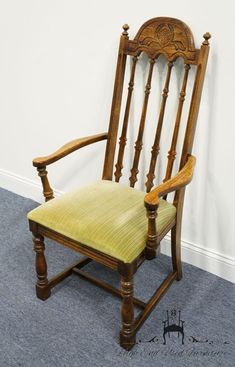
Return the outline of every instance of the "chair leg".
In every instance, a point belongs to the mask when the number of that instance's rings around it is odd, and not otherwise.
[[[182,276],[182,272],[181,255],[181,223],[176,222],[175,226],[172,228],[171,233],[171,246],[172,258],[172,262],[173,270],[177,272],[177,276],[176,278],[178,281],[181,280]]]
[[[122,327],[120,333],[120,344],[124,349],[129,350],[135,345],[135,335],[133,326],[134,316],[133,292],[133,273],[128,270],[126,275],[121,275],[121,292],[123,300],[122,303],[121,315],[122,317]]]
[[[37,277],[36,290],[36,294],[39,299],[44,300],[48,299],[49,298],[51,294],[51,290],[49,284],[48,286],[47,271],[47,265],[46,260],[44,254],[45,247],[44,242],[44,237],[36,233],[34,233],[34,237],[33,239],[34,245],[34,249],[36,253],[36,257],[35,261]]]

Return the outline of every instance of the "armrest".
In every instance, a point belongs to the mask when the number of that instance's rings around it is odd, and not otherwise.
[[[81,138],[71,141],[63,146],[55,152],[48,156],[35,158],[33,161],[33,166],[40,168],[55,162],[60,159],[73,152],[87,145],[93,144],[93,143],[107,139],[108,135],[108,133],[101,133],[103,134],[99,134],[87,137]]]
[[[173,191],[175,191],[187,185],[192,180],[194,168],[196,162],[196,158],[194,157],[195,156],[189,155],[186,163],[182,169],[173,177],[155,188],[145,196],[145,206],[158,206],[159,202],[159,198]]]

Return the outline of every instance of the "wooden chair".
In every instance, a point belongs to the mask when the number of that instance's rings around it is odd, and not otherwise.
[[[108,132],[75,140],[67,144],[49,156],[34,159],[33,164],[37,169],[41,179],[46,203],[31,211],[28,215],[30,229],[33,234],[34,248],[36,255],[36,270],[37,276],[36,293],[38,298],[45,300],[51,295],[51,289],[64,279],[74,273],[85,278],[122,299],[121,315],[122,323],[120,334],[120,345],[129,351],[135,343],[136,333],[174,280],[180,280],[182,276],[181,263],[181,223],[185,188],[192,178],[196,158],[191,155],[209,49],[210,34],[206,33],[200,49],[195,48],[192,32],[186,24],[179,20],[171,18],[160,17],[151,19],[143,24],[133,40],[129,40],[128,33],[129,26],[124,24],[119,47],[110,121]],[[78,149],[103,140],[107,140],[102,179],[96,183],[63,195],[53,200],[53,191],[48,180],[46,167]],[[154,64],[158,62],[160,55],[164,55],[167,62],[167,70],[154,137],[146,185],[147,194],[134,188],[139,171],[139,164],[143,143],[143,139],[152,78],[154,73]],[[147,304],[133,296],[133,277],[139,266],[146,260],[152,260],[157,256],[161,240],[171,230],[172,270],[151,298]],[[175,62],[179,58],[183,59],[184,68],[174,126],[164,179],[160,185],[154,187],[155,169],[160,148],[160,142],[171,76]],[[146,63],[147,77],[137,138],[134,148],[129,187],[119,183],[122,173],[125,149],[128,133],[129,118],[138,59],[144,53],[149,58]],[[44,236],[87,256],[50,280],[47,279],[47,266],[44,254]],[[192,92],[183,140],[181,158],[175,175],[172,176],[173,165],[176,157],[177,144],[189,73],[194,67],[195,71]],[[121,281],[120,290],[102,282],[80,269],[91,261],[95,261],[117,271],[120,275]],[[131,56],[130,80],[124,110],[118,150],[116,147],[127,57]],[[173,203],[167,202],[167,193],[175,192]],[[134,320],[134,305],[143,309]],[[118,157],[115,162],[115,149]]]

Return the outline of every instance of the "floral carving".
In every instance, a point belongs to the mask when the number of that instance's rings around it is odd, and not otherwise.
[[[148,55],[150,59],[156,59],[160,54],[164,54],[169,61],[173,61],[178,57],[183,57],[186,63],[195,64],[197,63],[197,51],[195,48],[192,32],[185,23],[177,19],[164,17],[160,17],[158,18],[154,18],[148,21],[141,27],[133,40],[126,40],[125,49],[126,53],[133,56],[137,56],[144,52]]]
[[[154,36],[152,37],[146,37],[139,42],[143,45],[150,46],[150,45],[156,47],[157,49],[161,49],[167,47],[167,46],[174,47],[176,51],[180,50],[185,52],[186,48],[186,47],[183,42],[178,37],[183,35],[181,33],[179,36],[175,30],[173,25],[169,23],[162,23],[156,27]]]
[[[160,24],[156,29],[156,36],[161,46],[164,47],[168,45],[169,43],[173,41],[174,35],[174,29],[172,25],[170,24]]]

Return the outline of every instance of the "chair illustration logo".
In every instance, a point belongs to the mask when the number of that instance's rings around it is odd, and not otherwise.
[[[179,339],[180,335],[182,344],[184,344],[184,322],[186,321],[181,320],[181,312],[180,310],[172,309],[169,313],[168,309],[166,312],[167,316],[166,320],[163,321],[163,337],[164,341],[163,343],[165,346],[166,342],[166,334],[170,339],[171,333],[177,333]]]
[[[162,323],[162,328],[158,326],[158,330],[159,334],[153,335],[150,337],[139,339],[136,344],[138,344],[140,348],[135,351],[128,352],[130,356],[137,355],[144,355],[151,356],[151,359],[161,355],[165,356],[169,354],[178,358],[187,356],[194,357],[202,356],[205,357],[209,356],[212,357],[225,356],[229,351],[228,347],[231,347],[231,342],[226,338],[219,335],[213,340],[205,335],[206,336],[198,335],[194,335],[193,331],[188,323],[185,329],[185,322],[182,318],[182,312],[177,307],[164,311],[166,316],[163,317],[163,321],[158,320]],[[120,354],[126,355],[126,351]],[[157,349],[153,349],[154,345]]]

